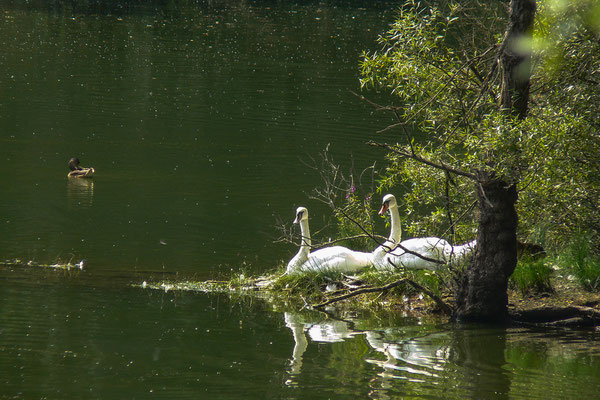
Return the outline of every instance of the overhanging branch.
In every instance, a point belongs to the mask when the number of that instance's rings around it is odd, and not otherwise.
[[[370,141],[366,143],[373,146],[381,147],[392,152],[407,158],[413,159],[424,164],[443,171],[466,177],[473,180],[477,181],[476,175],[471,173],[454,168],[446,165],[442,163],[437,163],[427,159],[415,153],[409,153],[401,150],[397,147],[386,143],[381,143],[373,141]]]

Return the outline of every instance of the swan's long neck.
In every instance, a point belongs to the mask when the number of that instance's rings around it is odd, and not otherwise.
[[[398,209],[397,205],[393,205],[389,210],[391,219],[391,231],[390,235],[388,239],[389,242],[393,242],[394,245],[401,242],[401,223]]]
[[[301,371],[303,354],[304,354],[308,346],[308,342],[304,330],[304,324],[300,322],[294,322],[292,316],[286,312],[284,317],[287,325],[292,331],[294,340],[294,347],[292,355],[292,359],[290,361],[290,374],[295,375],[299,374]]]
[[[300,224],[301,236],[300,243],[300,247],[297,254],[292,258],[288,264],[286,269],[286,273],[294,272],[299,269],[308,258],[310,253],[311,244],[311,240],[309,227],[308,220],[301,220],[299,224]]]
[[[300,251],[306,251],[307,253],[310,251],[311,243],[311,238],[309,224],[307,219],[300,220],[301,239]]]
[[[391,221],[391,230],[389,238],[380,246],[376,248],[373,254],[376,259],[383,257],[387,253],[395,249],[397,244],[399,244],[401,240],[401,223],[398,208],[395,204],[391,206],[390,205],[389,209]]]

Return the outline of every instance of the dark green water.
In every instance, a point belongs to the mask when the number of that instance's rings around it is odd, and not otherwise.
[[[592,332],[539,331],[444,325],[393,315],[359,315],[345,316],[305,312],[281,312],[258,300],[232,301],[221,295],[166,292],[129,287],[125,277],[114,277],[110,282],[91,272],[59,273],[55,271],[5,268],[0,271],[0,371],[0,398],[210,398],[229,399],[300,398],[321,399],[374,398],[505,399],[596,398],[600,385],[600,334]]]
[[[297,205],[314,206],[305,194],[321,183],[317,173],[303,165],[332,142],[333,157],[347,164],[352,153],[358,169],[371,164],[382,153],[363,144],[382,126],[372,109],[349,92],[359,90],[357,65],[361,50],[370,47],[394,14],[389,4],[368,8],[311,4],[225,2],[223,6],[133,6],[108,10],[98,7],[46,10],[42,7],[5,9],[1,30],[0,81],[0,175],[3,194],[0,199],[0,257],[48,262],[57,259],[86,258],[90,267],[124,269],[138,267],[209,275],[226,265],[237,268],[245,262],[258,271],[271,267],[294,251],[292,247],[273,244],[278,221],[292,222]],[[97,174],[93,182],[68,181],[66,163],[73,156],[79,156],[83,165],[96,167]]]
[[[258,300],[233,301],[224,296],[144,290],[130,285],[151,279],[208,278],[243,265],[255,272],[265,271],[296,253],[293,246],[273,243],[279,221],[291,222],[296,205],[309,206],[315,231],[328,219],[328,210],[306,196],[320,181],[317,173],[303,164],[330,143],[334,158],[358,171],[376,161],[383,168],[381,153],[363,144],[388,122],[348,91],[359,90],[357,64],[362,49],[376,49],[375,38],[393,19],[395,2],[290,2],[286,1],[174,2],[5,2],[0,3],[0,164],[0,260],[32,260],[42,263],[87,259],[87,269],[66,271],[26,267],[0,267],[0,398],[376,398],[595,398],[600,390],[600,339],[598,333],[514,330],[450,326],[393,315],[330,316],[318,313],[286,313]],[[93,181],[67,181],[67,160],[74,155],[98,171]]]

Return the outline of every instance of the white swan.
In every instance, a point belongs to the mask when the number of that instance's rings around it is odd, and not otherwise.
[[[401,225],[397,203],[395,196],[391,194],[388,194],[383,197],[382,205],[378,215],[383,215],[389,210],[391,221],[391,230],[389,238],[382,245],[377,247],[373,252],[374,261],[376,264],[380,263],[385,255],[396,248],[401,239]]]
[[[353,272],[373,264],[373,257],[372,253],[368,253],[353,251],[341,246],[336,246],[324,248],[311,253],[310,251],[311,241],[308,219],[308,210],[304,207],[298,207],[296,211],[296,218],[293,223],[300,223],[301,235],[301,243],[299,251],[290,261],[286,269],[286,273],[290,273],[300,271],[317,271],[334,270],[342,272]]]
[[[476,244],[475,240],[464,245],[452,246],[444,239],[435,237],[415,238],[400,242],[401,229],[399,215],[396,200],[393,195],[387,194],[383,199],[380,215],[389,210],[391,217],[391,233],[389,238],[383,245],[378,247],[373,253],[374,263],[377,269],[390,271],[398,267],[402,267],[410,269],[420,269],[437,270],[446,263],[453,263],[460,262],[473,252]]]

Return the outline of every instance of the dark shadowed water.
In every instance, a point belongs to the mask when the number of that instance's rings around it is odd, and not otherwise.
[[[237,267],[244,262],[261,271],[290,256],[290,246],[275,245],[277,218],[290,223],[298,204],[309,206],[306,193],[321,183],[317,173],[303,165],[332,142],[333,156],[347,164],[352,153],[358,169],[371,164],[382,153],[363,144],[374,135],[380,117],[349,91],[358,91],[358,61],[361,50],[372,46],[393,15],[393,7],[386,3],[365,8],[354,5],[225,2],[219,6],[204,4],[175,7],[155,6],[103,9],[99,7],[16,7],[6,10],[0,35],[3,51],[0,56],[1,108],[0,175],[2,179],[0,257],[42,261],[85,257],[91,267],[124,269],[137,267],[206,274],[225,265]],[[68,181],[66,163],[71,156],[79,156],[83,165],[96,167],[97,175],[93,181]]]
[[[42,2],[6,1],[0,5],[0,259],[48,264],[86,259],[87,269],[70,271],[17,266],[0,266],[0,398],[378,398],[594,398],[600,390],[600,339],[597,332],[548,332],[448,326],[401,316],[343,315],[283,312],[257,300],[233,301],[222,295],[152,291],[130,286],[148,279],[210,278],[240,266],[257,273],[270,269],[294,255],[295,246],[272,242],[280,235],[275,225],[292,222],[297,205],[309,206],[315,232],[330,217],[328,210],[306,195],[321,182],[318,173],[305,165],[330,143],[333,158],[359,171],[375,162],[383,168],[382,152],[363,144],[390,121],[350,93],[358,90],[358,60],[363,49],[377,49],[376,38],[393,19],[397,2],[385,1],[197,1],[116,2],[88,1]],[[93,180],[67,180],[67,160],[75,155],[98,172]]]

